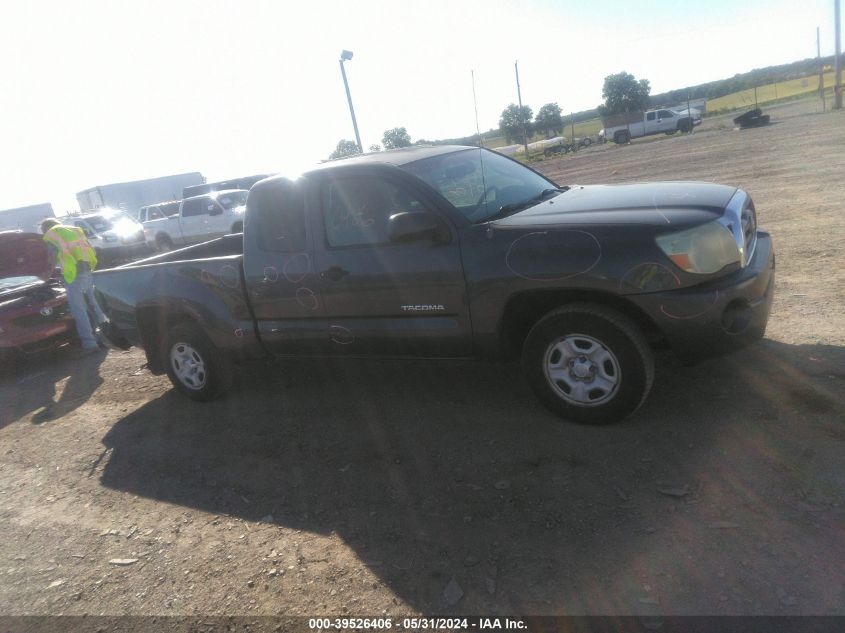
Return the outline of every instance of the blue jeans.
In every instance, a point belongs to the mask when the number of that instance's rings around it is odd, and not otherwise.
[[[93,292],[93,277],[86,265],[80,262],[76,278],[72,283],[63,282],[67,293],[67,299],[77,330],[82,346],[87,349],[97,348],[97,342],[93,333],[88,311],[89,307],[93,311],[97,325],[106,322],[106,317],[95,300]]]

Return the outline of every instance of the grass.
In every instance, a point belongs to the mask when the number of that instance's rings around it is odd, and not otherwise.
[[[768,103],[815,92],[819,90],[819,82],[818,75],[757,86],[756,92],[756,100],[758,104]],[[708,114],[728,111],[753,107],[755,102],[755,90],[751,88],[706,101],[706,110]],[[825,72],[824,83],[827,91],[831,90],[834,83],[834,72]]]

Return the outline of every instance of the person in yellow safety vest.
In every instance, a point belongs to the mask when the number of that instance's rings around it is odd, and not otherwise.
[[[107,320],[95,299],[93,293],[93,279],[91,272],[96,268],[97,260],[96,253],[88,242],[81,228],[64,225],[54,218],[48,218],[41,223],[43,237],[55,262],[61,269],[68,302],[76,327],[82,347],[83,354],[97,352],[100,348],[94,335],[88,311],[90,306],[98,326],[104,324]]]

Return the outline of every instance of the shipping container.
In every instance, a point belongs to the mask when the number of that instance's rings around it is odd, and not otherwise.
[[[203,184],[205,180],[199,171],[181,174],[128,182],[107,184],[93,187],[77,193],[76,196],[81,210],[86,211],[107,207],[124,210],[134,217],[141,207],[163,201],[181,198],[183,189],[195,185]]]
[[[4,210],[0,210],[0,231],[11,230],[21,230],[27,232],[40,233],[40,224],[43,219],[56,216],[50,203],[42,203],[34,205]]]

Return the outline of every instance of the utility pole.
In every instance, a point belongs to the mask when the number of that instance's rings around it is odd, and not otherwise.
[[[521,124],[524,143],[525,158],[527,163],[529,160],[529,156],[528,149],[526,128],[522,103],[521,97],[521,93],[518,70],[518,62],[515,60],[515,67],[516,81],[518,93],[519,112]]]
[[[824,66],[821,60],[820,51],[820,29],[817,25],[817,57],[819,64],[819,92],[823,107],[823,111],[826,111],[826,107],[824,91]]]
[[[692,133],[694,129],[694,124],[693,118],[691,112],[690,97],[691,97],[690,93],[690,89],[688,87],[687,96],[687,104],[688,108],[686,113],[689,118],[690,124],[689,133]]]
[[[841,25],[840,0],[834,0],[835,4],[834,6],[835,34],[834,93],[834,109],[842,109],[842,92],[841,69]]]

